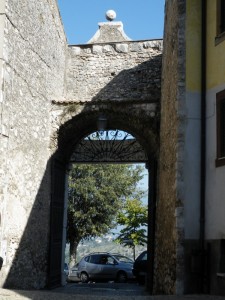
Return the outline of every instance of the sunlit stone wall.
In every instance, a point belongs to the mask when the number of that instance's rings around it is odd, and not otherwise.
[[[92,44],[76,46],[69,46],[69,53],[66,86],[66,99],[72,101],[78,102],[99,101],[120,101],[129,100],[155,102],[160,101],[161,71],[162,40],[152,40],[148,41],[128,41],[109,43]]]
[[[55,0],[23,1],[13,0],[1,1],[1,16],[0,25],[1,29],[0,48],[1,75],[0,98],[0,213],[1,217],[0,230],[0,249],[3,260],[3,267],[0,272],[0,285],[22,288],[40,288],[45,286],[46,281],[49,233],[49,216],[50,196],[48,172],[50,121],[51,100],[62,96],[64,87],[64,77],[66,53],[66,41],[56,2]]]
[[[2,34],[0,40],[0,111],[0,254],[3,259],[3,266],[0,272],[0,285],[12,288],[44,288],[47,284],[49,245],[50,237],[49,232],[50,220],[51,180],[49,160],[53,149],[57,150],[57,138],[58,130],[64,121],[75,116],[65,115],[64,105],[82,102],[81,106],[92,101],[94,113],[98,112],[97,102],[100,106],[111,101],[111,105],[108,110],[119,102],[129,103],[123,108],[130,119],[129,123],[133,121],[131,112],[137,116],[137,126],[149,132],[151,126],[142,120],[144,110],[147,119],[152,119],[158,112],[160,100],[162,40],[107,42],[68,47],[56,2],[55,0],[24,1],[12,0],[6,0],[0,2],[0,29]],[[84,118],[82,124],[84,131]]]
[[[155,256],[155,292],[161,294],[182,294],[184,291],[184,283],[185,279],[184,272],[184,173],[184,159],[185,117],[184,113],[185,93],[185,0],[174,1],[166,0],[165,12],[166,16],[165,20],[164,45],[162,69],[162,86],[160,136],[159,178],[159,189],[157,205],[156,235]]]

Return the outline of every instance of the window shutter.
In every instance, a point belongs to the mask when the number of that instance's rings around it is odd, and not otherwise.
[[[225,157],[225,99],[222,99],[220,103],[220,157]]]
[[[225,31],[225,0],[221,0],[221,13],[220,11],[221,15],[221,25],[220,23],[221,28],[219,29],[221,29],[221,33]]]

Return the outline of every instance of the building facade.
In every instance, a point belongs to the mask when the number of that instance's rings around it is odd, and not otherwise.
[[[223,154],[224,132],[223,122],[224,114],[223,108],[225,75],[224,70],[224,1],[181,1],[165,1],[165,19],[161,110],[161,133],[159,169],[159,186],[157,232],[158,249],[163,245],[157,254],[157,263],[164,266],[165,279],[163,280],[162,274],[156,273],[156,289],[166,292],[187,293],[201,292],[224,295],[225,290],[224,271],[224,241],[225,227],[223,215],[224,209],[224,186],[223,182],[224,174]],[[172,257],[173,261],[166,259],[166,257]],[[164,282],[173,282],[171,286]],[[171,266],[176,264],[176,269]],[[163,230],[168,227],[168,231]],[[172,278],[177,278],[174,282]]]

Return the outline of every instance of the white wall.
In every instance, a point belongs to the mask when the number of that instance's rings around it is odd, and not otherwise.
[[[184,166],[184,181],[185,223],[185,239],[197,239],[199,236],[199,219],[200,211],[199,207],[200,199],[200,137],[200,103],[201,99],[200,97],[200,93],[189,92],[186,96],[186,108],[187,112],[186,117],[185,145]]]
[[[207,142],[206,179],[206,239],[221,239],[225,238],[225,166],[215,167],[216,154],[217,150],[216,127],[216,93],[221,91],[225,89],[225,85],[221,85],[214,89],[208,91],[207,96]]]

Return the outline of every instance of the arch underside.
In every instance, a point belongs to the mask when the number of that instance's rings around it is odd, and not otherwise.
[[[56,138],[58,142],[57,149],[55,156],[60,157],[60,159],[67,162],[108,162],[146,162],[158,156],[158,136],[159,126],[157,114],[151,117],[152,107],[149,111],[141,104],[135,105],[131,103],[124,104],[114,103],[116,104],[102,105],[85,105],[82,109],[81,113],[77,114],[75,106],[65,108],[65,113],[69,113],[75,109],[75,115],[71,114],[71,118],[61,126]],[[103,140],[99,139],[84,139],[91,134],[98,131],[97,123],[100,114],[104,114],[107,120],[105,132],[111,132],[122,131],[126,132],[134,138],[117,139],[111,138]]]

